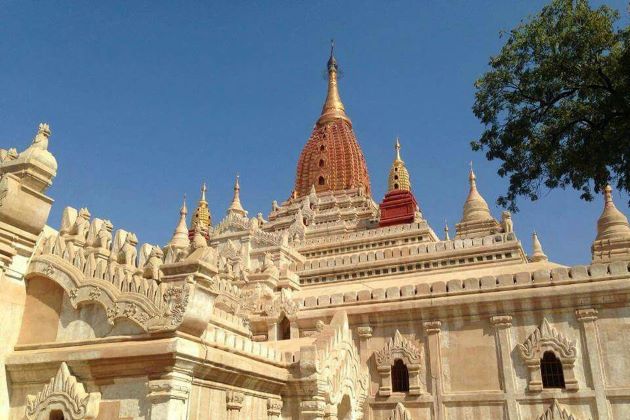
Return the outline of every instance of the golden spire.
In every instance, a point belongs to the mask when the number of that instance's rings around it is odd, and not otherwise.
[[[235,213],[245,217],[247,216],[247,212],[243,208],[240,201],[240,193],[239,176],[237,173],[234,188],[234,193],[232,202],[228,210],[228,214]]]
[[[321,115],[317,122],[317,125],[323,125],[327,123],[338,119],[342,119],[346,121],[351,125],[351,122],[348,116],[346,115],[344,106],[341,101],[338,89],[338,66],[334,54],[334,40],[331,40],[331,50],[330,57],[327,64],[328,76],[328,90],[326,99],[322,111]]]
[[[212,224],[211,220],[211,216],[206,199],[206,193],[207,189],[205,181],[201,188],[201,196],[197,208],[194,213],[191,222],[191,229],[193,232],[198,225],[202,232],[207,233],[209,228]]]
[[[388,182],[388,192],[396,190],[410,191],[411,187],[409,174],[405,166],[404,162],[401,158],[400,153],[401,145],[398,137],[397,136],[395,144],[396,157],[394,161],[390,170]]]
[[[607,185],[604,190],[604,209],[597,223],[597,235],[596,240],[607,239],[615,237],[630,237],[630,226],[625,215],[616,208],[612,196],[612,189],[610,185]]]
[[[479,193],[476,184],[476,176],[473,170],[472,162],[470,162],[470,169],[469,176],[470,190],[466,201],[464,207],[463,217],[461,222],[466,222],[482,220],[492,220],[493,218],[489,210],[487,203]]]
[[[180,212],[180,218],[177,226],[169,243],[169,245],[179,248],[184,248],[188,247],[190,242],[188,235],[188,231],[186,223],[187,210],[186,203],[186,195],[184,195],[183,203]]]
[[[537,236],[537,233],[534,231],[532,235],[532,246],[533,252],[531,256],[531,261],[534,262],[542,261],[546,261],[549,259],[548,258],[543,251],[542,246]]]

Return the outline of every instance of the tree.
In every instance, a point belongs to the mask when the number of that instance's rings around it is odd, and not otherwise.
[[[507,41],[497,56],[491,58],[489,71],[476,81],[474,114],[485,125],[481,137],[471,143],[473,150],[485,150],[487,159],[503,161],[497,174],[510,177],[507,194],[498,198],[496,203],[517,212],[516,198],[521,195],[537,201],[543,186],[550,189],[571,187],[581,191],[581,198],[589,201],[611,181],[621,190],[630,191],[630,27],[615,28],[619,13],[605,5],[593,10],[586,0],[552,0],[542,11],[510,31]]]

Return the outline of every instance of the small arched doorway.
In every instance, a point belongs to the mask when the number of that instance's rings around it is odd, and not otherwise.
[[[540,366],[541,368],[541,373],[543,388],[565,388],[565,382],[562,364],[560,361],[552,351],[546,351],[543,355]]]
[[[391,373],[392,389],[393,392],[409,392],[409,373],[407,367],[401,359],[396,359],[391,369]]]
[[[353,420],[352,413],[352,407],[350,398],[346,393],[343,397],[337,407],[337,416],[338,420]]]
[[[278,340],[287,340],[291,338],[291,327],[289,319],[285,316],[284,315],[278,324]]]
[[[62,411],[63,410],[51,410],[49,416],[48,420],[65,420],[65,417]]]

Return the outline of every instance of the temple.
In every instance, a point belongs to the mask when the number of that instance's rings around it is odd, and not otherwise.
[[[544,238],[532,233],[532,250],[523,249],[509,211],[497,220],[482,195],[483,185],[471,167],[468,180],[462,179],[462,215],[451,238],[446,224],[443,239],[436,234],[420,210],[424,191],[414,190],[401,141],[385,154],[393,160],[390,172],[371,179],[388,187],[384,197],[373,197],[367,165],[339,91],[337,61],[332,50],[327,64],[328,84],[324,105],[297,163],[294,190],[277,192],[289,199],[272,202],[270,214],[250,216],[240,196],[241,184],[237,175],[232,198],[225,198],[226,215],[211,217],[204,183],[197,203],[172,203],[174,224],[163,228],[171,239],[164,245],[142,243],[129,227],[115,228],[105,215],[94,215],[86,208],[65,207],[60,223],[47,224],[53,199],[46,194],[58,170],[51,127],[41,123],[31,144],[21,152],[14,148],[0,150],[0,419],[132,419],[307,420],[514,419],[629,419],[630,415],[630,228],[627,217],[614,205],[611,186],[606,187],[600,219],[583,221],[597,231],[591,247],[592,260],[583,265],[565,266],[543,251]]]

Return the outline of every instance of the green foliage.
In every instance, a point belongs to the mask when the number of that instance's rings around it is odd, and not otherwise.
[[[498,198],[497,203],[517,212],[516,197],[523,196],[536,200],[544,186],[550,189],[572,187],[581,191],[582,199],[589,200],[611,180],[621,190],[630,191],[630,28],[615,28],[618,12],[605,6],[593,10],[586,0],[553,0],[541,12],[513,29],[499,54],[490,60],[491,69],[476,82],[476,95],[473,112],[485,126],[481,137],[471,143],[473,150],[485,150],[488,160],[499,159],[502,163],[498,172],[501,177],[509,176],[510,185],[507,194]]]

